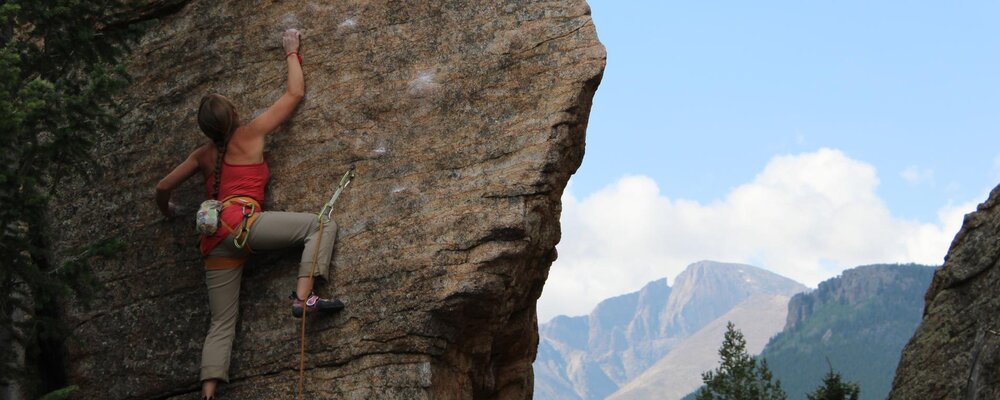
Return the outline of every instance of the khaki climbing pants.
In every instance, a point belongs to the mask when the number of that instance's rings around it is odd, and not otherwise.
[[[338,227],[333,221],[325,225],[321,242],[318,247],[316,241],[319,234],[319,222],[315,214],[284,212],[263,212],[253,224],[247,242],[248,246],[255,251],[275,250],[304,243],[304,248],[297,277],[308,277],[313,269],[313,259],[317,256],[316,275],[327,279]],[[217,379],[227,382],[232,346],[235,335],[241,278],[243,269],[241,265],[237,268],[206,270],[206,277],[211,315],[211,324],[203,347],[200,380]],[[236,248],[232,236],[224,240],[210,253],[208,257],[245,257],[248,250]]]

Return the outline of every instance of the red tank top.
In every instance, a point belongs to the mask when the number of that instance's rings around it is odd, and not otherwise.
[[[269,169],[267,163],[263,162],[255,164],[235,165],[224,162],[221,173],[218,197],[216,199],[220,201],[234,195],[247,196],[254,198],[259,204],[264,200],[265,189],[269,176]],[[222,225],[212,236],[201,236],[200,250],[203,256],[207,256],[221,241],[228,237],[231,232]],[[223,222],[235,230],[242,219],[242,206],[234,204],[224,208],[220,217]],[[206,192],[210,197],[214,181],[210,179],[206,179]],[[263,211],[258,208],[257,212]]]

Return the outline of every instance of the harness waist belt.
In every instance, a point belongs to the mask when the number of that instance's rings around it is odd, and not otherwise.
[[[213,270],[232,269],[241,267],[246,261],[248,257],[220,257],[212,256],[204,259],[205,267],[208,270]]]

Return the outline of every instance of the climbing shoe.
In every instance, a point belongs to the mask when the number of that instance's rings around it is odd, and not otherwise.
[[[305,307],[308,313],[321,312],[335,312],[343,309],[344,305],[340,300],[336,299],[330,300],[321,298],[314,293],[312,293],[304,300],[298,298],[295,292],[291,292],[290,299],[293,299],[292,311],[292,315],[297,318],[301,318]]]

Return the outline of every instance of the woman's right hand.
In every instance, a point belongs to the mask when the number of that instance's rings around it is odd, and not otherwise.
[[[284,31],[282,36],[283,46],[286,54],[293,52],[298,52],[301,33],[296,29],[289,29]]]

